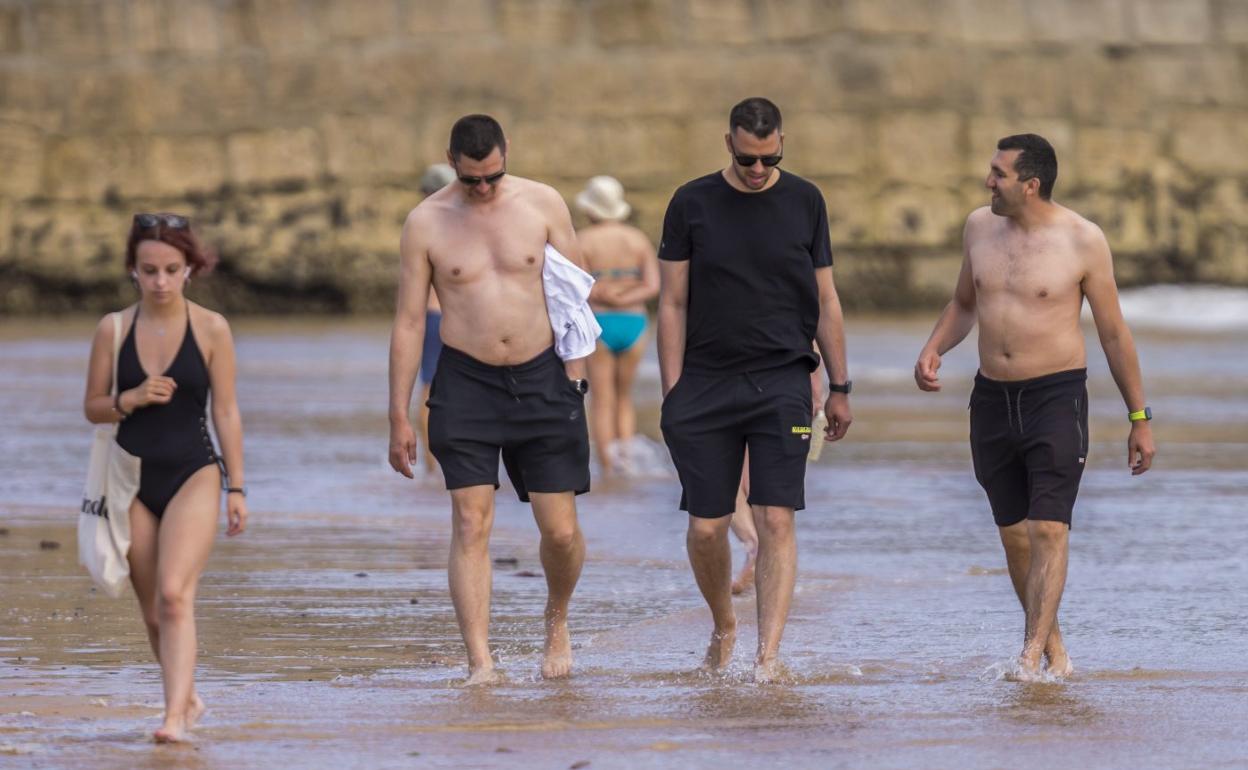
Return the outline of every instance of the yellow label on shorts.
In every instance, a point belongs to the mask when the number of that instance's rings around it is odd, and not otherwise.
[[[809,434],[812,432],[812,428],[807,426],[795,426],[791,427],[791,434]]]

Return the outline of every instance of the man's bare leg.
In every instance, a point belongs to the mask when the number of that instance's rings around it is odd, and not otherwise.
[[[1025,521],[999,529],[1000,536],[1005,549],[1009,574],[1021,606],[1026,610],[1026,583],[1031,561],[1031,546]],[[1073,674],[1073,667],[1061,635],[1058,618],[1054,617],[1053,624],[1044,647],[1044,653],[1048,663],[1047,670],[1052,676],[1063,677]]]
[[[541,534],[540,555],[548,587],[548,597],[545,610],[545,646],[541,674],[546,679],[566,677],[571,673],[572,659],[570,638],[567,625],[568,606],[581,572],[585,553],[584,540],[577,521],[574,492],[555,493],[530,493],[535,518]]]
[[[758,645],[755,663],[755,681],[766,682],[775,678],[779,671],[778,650],[789,612],[796,579],[797,553],[795,534],[795,514],[792,508],[769,506],[755,506],[754,516],[759,538],[759,551],[756,576],[758,627]]]
[[[687,550],[697,584],[711,611],[714,626],[703,665],[717,671],[727,666],[730,661],[735,643],[736,621],[732,603],[731,582],[731,551],[728,539],[730,515],[712,519],[690,515],[687,535]]]
[[[741,571],[734,580],[732,586],[732,593],[737,596],[753,586],[758,549],[758,535],[751,507],[748,502],[749,486],[749,457],[747,448],[744,460],[731,526],[733,532],[746,548],[746,560]]]
[[[1054,628],[1067,573],[1069,528],[1062,522],[1046,521],[1027,521],[1026,525],[1031,549],[1031,563],[1027,574],[1025,611],[1026,625],[1023,651],[1019,658],[1020,676],[1025,679],[1040,675],[1041,658],[1050,634]]]
[[[480,485],[451,490],[452,510],[452,534],[448,572],[449,586],[458,624],[467,649],[469,676],[466,685],[490,684],[499,679],[490,653],[488,640],[492,571],[488,548],[494,513],[494,489],[492,485]]]
[[[746,548],[746,558],[742,568],[732,583],[731,590],[734,595],[742,594],[753,586],[759,543],[751,506],[747,502],[745,489],[739,486],[738,490],[735,510],[731,517],[730,528]]]

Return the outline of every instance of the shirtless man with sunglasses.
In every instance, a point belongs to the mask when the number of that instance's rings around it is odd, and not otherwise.
[[[447,158],[459,179],[426,198],[409,214],[401,235],[401,273],[390,353],[390,464],[409,479],[417,456],[409,410],[420,361],[427,301],[431,285],[441,300],[443,349],[429,398],[429,442],[451,494],[452,512],[449,583],[457,620],[467,648],[470,686],[498,680],[488,645],[491,575],[488,543],[492,525],[500,454],[521,501],[531,502],[541,536],[540,555],[548,586],[542,675],[550,679],[569,675],[572,661],[566,611],[581,570],[584,548],[573,496],[589,490],[589,447],[584,405],[584,358],[564,363],[555,355],[542,278],[547,243],[577,264],[580,260],[570,214],[561,196],[550,186],[506,174],[507,142],[497,121],[486,115],[468,115],[453,126]]]

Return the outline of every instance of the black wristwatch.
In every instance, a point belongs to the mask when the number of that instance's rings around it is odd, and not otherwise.
[[[852,380],[846,380],[846,382],[842,384],[836,384],[829,382],[828,385],[828,391],[846,394],[851,393],[852,387]]]
[[[243,487],[228,487],[224,490],[228,493],[226,494],[235,493],[241,494],[245,499],[247,496],[247,489],[244,485]]]
[[[589,388],[589,381],[583,377],[579,379],[573,379],[569,381],[574,385],[577,392],[582,395],[587,395]]]

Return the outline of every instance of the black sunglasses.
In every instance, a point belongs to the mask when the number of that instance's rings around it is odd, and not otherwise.
[[[491,186],[495,186],[507,172],[504,168],[503,170],[487,176],[473,176],[457,175],[458,181],[468,187],[475,187],[483,181]]]
[[[780,154],[762,156],[737,154],[735,147],[730,138],[729,142],[733,152],[733,157],[735,162],[744,167],[751,167],[757,162],[761,162],[764,167],[771,168],[779,165],[783,158],[782,145]]]
[[[139,213],[134,216],[134,221],[140,228],[149,229],[162,225],[166,228],[176,230],[187,229],[189,226],[189,220],[185,217],[174,214],[165,214]]]

